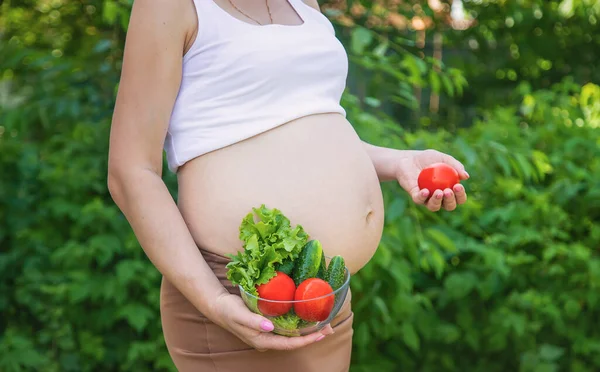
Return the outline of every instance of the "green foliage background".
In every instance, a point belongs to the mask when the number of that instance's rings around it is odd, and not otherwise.
[[[433,148],[452,154],[465,163],[472,177],[465,183],[470,201],[453,213],[431,213],[414,205],[395,184],[383,184],[386,202],[386,228],[376,257],[352,281],[356,319],[353,358],[353,371],[503,371],[595,371],[600,369],[600,331],[596,326],[600,301],[600,96],[598,60],[600,52],[600,4],[594,0],[465,1],[465,7],[479,22],[469,30],[455,31],[434,17],[434,29],[444,37],[444,63],[431,59],[430,38],[423,55],[414,45],[417,34],[370,23],[368,17],[383,13],[374,3],[353,1],[368,10],[353,23],[335,26],[353,61],[348,91],[343,98],[348,116],[363,139],[382,146],[419,149]],[[158,307],[159,274],[145,257],[127,223],[110,198],[106,188],[106,156],[108,133],[131,0],[4,0],[0,10],[0,371],[174,371],[162,339]],[[409,16],[434,14],[421,0],[383,8]],[[442,95],[439,112],[427,111],[427,97],[431,92]],[[175,178],[165,171],[165,180],[176,198]],[[415,99],[416,86],[426,93],[421,101]]]

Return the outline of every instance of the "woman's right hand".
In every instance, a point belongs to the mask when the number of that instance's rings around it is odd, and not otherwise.
[[[231,332],[247,344],[260,351],[273,350],[290,350],[297,349],[321,340],[327,335],[334,333],[333,329],[328,325],[320,331],[305,336],[291,337],[281,336],[270,332],[273,330],[273,325],[269,320],[262,316],[254,313],[247,308],[241,297],[227,293],[220,296],[214,301],[212,311],[214,322]]]

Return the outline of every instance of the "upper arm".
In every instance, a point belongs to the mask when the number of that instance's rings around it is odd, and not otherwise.
[[[163,145],[175,99],[181,82],[183,52],[190,32],[190,22],[181,22],[189,18],[191,2],[183,0],[136,0],[133,5],[125,45],[121,77],[112,120],[109,150],[109,173],[120,170],[128,170],[135,166],[150,169],[158,174],[161,174]]]
[[[307,5],[315,9],[320,12],[320,8],[317,0],[303,0]]]

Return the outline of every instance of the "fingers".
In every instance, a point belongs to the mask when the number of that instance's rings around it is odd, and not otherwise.
[[[460,184],[456,184],[453,188],[456,200],[458,204],[464,204],[467,200],[467,195],[464,187]]]
[[[447,188],[443,191],[443,202],[442,204],[444,209],[448,211],[452,211],[456,209],[457,203],[457,199],[456,201],[455,195],[451,189]]]
[[[242,307],[232,306],[229,311],[231,321],[237,324],[234,328],[236,333],[249,344],[259,351],[274,350],[290,350],[302,347],[320,340],[326,336],[335,333],[330,325],[325,326],[321,331],[312,334],[300,337],[289,337],[277,335],[271,332],[274,328],[273,323],[264,317],[252,312],[242,304]]]
[[[231,317],[233,321],[241,325],[256,331],[265,332],[271,332],[274,328],[273,323],[264,317],[254,313],[244,307],[230,310],[232,311]]]
[[[431,198],[427,201],[426,206],[429,210],[434,212],[439,211],[442,205],[443,198],[444,194],[443,191],[439,190],[435,190]]]
[[[456,184],[453,188],[454,189],[436,190],[430,199],[426,201],[425,205],[429,210],[434,212],[438,211],[442,208],[448,211],[452,211],[456,209],[457,205],[464,204],[467,200],[467,195],[464,186],[460,184]],[[416,203],[415,197],[413,199]],[[417,204],[423,204],[422,202]]]
[[[264,317],[250,311],[239,297],[235,296],[229,296],[227,305],[227,316],[225,322],[225,327],[249,345],[259,351],[274,350],[290,350],[302,347],[321,340],[326,336],[334,333],[333,329],[329,324],[318,332],[308,335],[300,337],[289,337],[277,335],[271,332],[274,328],[273,323]]]
[[[411,191],[412,200],[413,198],[414,203],[421,205],[424,204],[429,196],[429,191],[426,189],[420,190],[418,189],[420,188],[416,187]]]
[[[463,180],[470,178],[470,175],[466,171],[464,166],[462,163],[452,156],[441,152],[436,150],[425,150],[425,152],[428,152],[443,162],[451,166],[457,170],[460,179]]]
[[[309,335],[296,337],[288,337],[271,334],[260,334],[255,340],[258,350],[291,350],[303,347],[321,340],[326,337],[325,330],[322,330]],[[329,326],[330,331],[327,332],[334,332]]]
[[[324,335],[329,335],[334,333],[334,331],[330,324],[327,324],[320,332]]]
[[[459,175],[460,179],[465,180],[463,179],[467,179],[471,176],[467,173],[463,164],[451,155],[444,154],[444,162],[449,165],[456,169]]]

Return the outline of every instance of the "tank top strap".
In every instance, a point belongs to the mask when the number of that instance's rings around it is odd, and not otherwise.
[[[197,20],[197,31],[194,42],[183,58],[185,62],[194,56],[201,52],[207,41],[214,37],[214,31],[211,30],[215,27],[214,19],[218,15],[208,2],[213,0],[193,0],[193,4]],[[219,24],[218,20],[215,24]]]
[[[288,0],[291,6],[292,6],[305,22],[319,24],[329,30],[330,32],[335,33],[333,26],[329,19],[320,11],[307,4],[304,0]]]
[[[298,15],[305,22],[309,22],[312,20],[313,16],[314,15],[310,14],[310,9],[306,8],[308,7],[307,3],[306,5],[303,0],[286,0],[288,3]]]
[[[197,15],[200,21],[200,16],[202,16],[206,12],[205,8],[209,8],[208,7],[206,3],[206,0],[192,0]]]
[[[219,6],[214,0],[193,0],[194,5],[198,22],[197,34],[195,44],[199,50],[210,45],[220,38],[223,33],[228,33],[237,32],[242,26],[242,21],[237,19]]]

